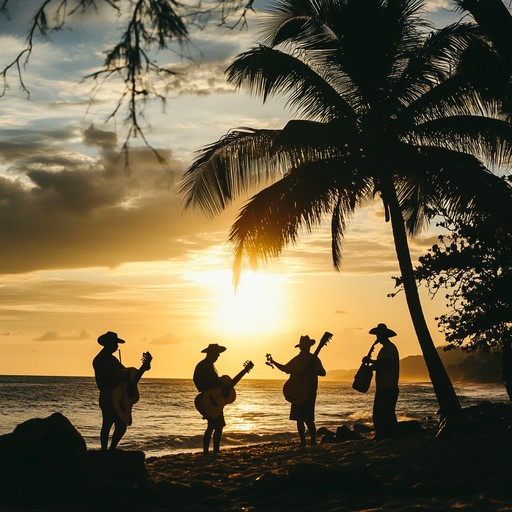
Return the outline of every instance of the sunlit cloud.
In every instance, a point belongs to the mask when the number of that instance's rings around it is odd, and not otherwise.
[[[184,340],[171,333],[167,333],[159,337],[156,337],[151,339],[150,344],[155,345],[172,345],[180,343]]]
[[[286,247],[280,257],[254,273],[245,268],[238,293],[232,288],[232,248],[225,243],[239,207],[252,193],[211,221],[193,209],[184,213],[177,192],[184,170],[190,165],[196,150],[216,140],[235,127],[281,128],[292,115],[277,97],[264,102],[243,90],[236,91],[226,82],[224,72],[237,54],[250,48],[258,39],[258,18],[251,15],[248,31],[226,30],[212,25],[203,31],[193,31],[191,45],[158,54],[160,61],[180,74],[167,88],[167,104],[149,102],[145,112],[148,139],[167,163],[165,170],[139,138],[131,141],[130,166],[126,168],[121,149],[125,134],[124,112],[106,124],[123,86],[121,81],[108,82],[92,99],[93,82],[80,80],[102,65],[106,50],[118,34],[121,23],[105,2],[98,2],[98,17],[92,8],[84,17],[77,16],[67,30],[50,34],[50,40],[38,40],[23,76],[30,91],[30,101],[20,87],[15,75],[9,76],[10,91],[2,100],[2,137],[0,143],[0,242],[4,250],[0,254],[0,319],[3,328],[0,358],[0,371],[46,374],[53,371],[91,375],[91,359],[97,351],[96,335],[112,329],[128,341],[123,349],[126,362],[138,360],[141,348],[155,354],[152,376],[189,377],[202,348],[217,340],[231,347],[223,361],[237,367],[250,350],[258,358],[268,348],[289,355],[301,333],[308,332],[318,340],[324,329],[336,334],[329,349],[330,367],[354,367],[347,358],[358,363],[368,341],[368,323],[384,320],[394,326],[408,316],[401,297],[388,299],[398,267],[390,227],[384,220],[382,205],[378,201],[358,211],[347,227],[340,273],[332,265],[329,219],[311,234],[304,233],[296,245]],[[40,0],[12,2],[11,20],[0,18],[0,63],[9,60],[24,43],[29,21]],[[437,25],[450,18],[451,2],[435,1],[427,3]],[[409,242],[414,259],[430,246],[435,239],[432,230]],[[399,332],[417,352],[409,325]],[[60,357],[68,363],[59,368]]]
[[[69,334],[65,335],[61,334],[57,331],[48,331],[41,336],[34,338],[33,342],[34,341],[46,342],[47,341],[79,341],[89,339],[92,337],[85,330],[81,330],[78,334]]]
[[[440,9],[452,9],[453,7],[453,2],[451,6],[449,0],[426,0],[425,5],[426,9],[430,11],[436,11]]]

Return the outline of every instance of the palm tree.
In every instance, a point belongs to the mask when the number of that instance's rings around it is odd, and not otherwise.
[[[264,187],[244,205],[232,227],[229,238],[234,250],[234,273],[236,282],[246,257],[253,268],[279,255],[285,246],[296,241],[301,227],[310,232],[330,215],[332,234],[332,256],[335,269],[340,269],[343,239],[351,213],[378,196],[383,204],[386,221],[390,221],[408,307],[443,417],[459,414],[460,404],[428,330],[415,282],[407,235],[416,235],[427,223],[433,213],[443,209],[453,217],[463,217],[476,212],[510,207],[511,192],[482,162],[500,165],[511,155],[512,127],[495,115],[484,115],[494,105],[488,95],[483,98],[467,79],[453,72],[451,64],[477,37],[470,27],[455,25],[433,32],[424,20],[421,0],[276,0],[265,24],[264,43],[238,56],[227,70],[228,82],[266,98],[277,93],[285,97],[300,119],[289,121],[282,130],[234,129],[220,140],[203,148],[184,176],[181,189],[186,207],[197,206],[211,217],[224,209],[231,201],[254,187]]]
[[[512,32],[512,16],[509,10],[501,0],[462,0],[455,0],[455,3],[463,10],[469,11],[475,20],[490,40],[500,57],[508,68],[512,74],[512,46],[510,43],[510,36]]]

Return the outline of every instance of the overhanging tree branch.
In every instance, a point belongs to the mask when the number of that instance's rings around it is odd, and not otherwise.
[[[189,3],[181,3],[174,0],[41,0],[41,4],[32,17],[25,44],[16,56],[0,70],[1,81],[0,98],[6,95],[10,88],[8,78],[15,75],[21,89],[30,98],[30,92],[24,79],[24,70],[30,60],[37,36],[48,37],[48,33],[59,31],[75,14],[82,14],[91,9],[98,10],[100,4],[108,6],[120,16],[127,16],[120,40],[107,52],[103,65],[97,70],[83,78],[94,82],[92,97],[110,80],[122,79],[123,88],[114,107],[108,116],[107,121],[118,115],[122,110],[126,111],[125,122],[128,127],[125,148],[131,139],[139,137],[149,146],[144,133],[147,123],[143,118],[147,100],[159,99],[165,105],[166,97],[162,91],[170,80],[179,76],[177,72],[159,63],[155,56],[158,51],[172,51],[184,54],[172,47],[176,44],[180,47],[189,41],[189,31],[187,27],[192,25],[203,27],[214,20],[220,25],[231,29],[247,26],[246,14],[253,9],[253,0],[222,0],[204,5],[202,0],[193,0]],[[9,0],[1,0],[0,13],[9,16]]]

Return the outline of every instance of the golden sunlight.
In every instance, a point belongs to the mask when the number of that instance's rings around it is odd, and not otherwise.
[[[281,285],[282,277],[270,274],[252,272],[248,271],[243,274],[238,287],[235,291],[232,280],[232,272],[228,270],[216,270],[201,273],[195,276],[195,280],[211,288],[214,298],[215,305],[212,314],[213,327],[220,335],[253,335],[266,334],[276,330],[284,323],[283,291]]]
[[[266,334],[278,329],[283,321],[283,296],[280,282],[278,277],[270,274],[247,272],[243,274],[238,288],[235,292],[232,282],[232,273],[228,271],[219,275],[217,306],[215,314],[216,329],[223,333],[233,335],[243,334],[250,335]]]

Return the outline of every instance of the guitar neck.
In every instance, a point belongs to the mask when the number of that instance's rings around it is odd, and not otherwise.
[[[230,384],[231,387],[234,387],[242,378],[247,372],[248,370],[245,368],[237,374],[232,380]]]
[[[378,342],[376,340],[371,346],[369,351],[367,357],[371,357],[372,354],[375,347]]]
[[[325,344],[329,341],[332,336],[333,335],[329,333],[325,333],[316,349],[313,354],[314,356],[318,356],[318,355]],[[310,371],[316,359],[312,359],[307,365],[304,369],[303,372],[304,374]]]

